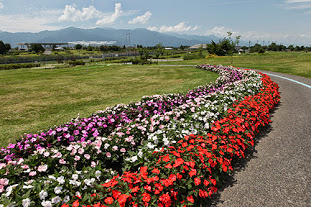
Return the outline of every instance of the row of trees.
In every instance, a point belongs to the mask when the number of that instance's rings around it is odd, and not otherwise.
[[[262,45],[257,43],[249,48],[245,46],[241,47],[241,49],[246,50],[250,50],[250,52],[254,52],[263,53],[266,51],[298,51],[296,52],[303,51],[311,51],[311,47],[300,46],[296,46],[290,45],[287,47],[285,45],[279,44],[279,45],[275,43],[271,43],[270,45],[266,46],[262,46]]]

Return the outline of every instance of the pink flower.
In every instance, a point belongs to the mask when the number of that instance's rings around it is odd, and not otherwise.
[[[0,163],[0,169],[4,168],[5,166],[6,168],[6,164],[4,163]]]
[[[30,167],[27,165],[21,165],[21,168],[24,169],[28,169]]]
[[[124,152],[122,153],[126,152],[126,149],[124,148],[122,148],[121,147],[120,152]]]
[[[80,159],[80,156],[75,156],[74,160],[77,161],[81,160]]]
[[[2,185],[0,185],[0,193],[4,192],[4,186]]]
[[[94,167],[92,168],[96,167],[96,164],[93,160],[91,163],[91,167]]]
[[[88,154],[84,154],[84,156],[88,161],[90,159],[90,155]]]
[[[112,147],[114,151],[118,150],[118,146],[114,146]]]
[[[106,155],[109,159],[111,157],[111,153],[109,152],[107,152]]]
[[[66,164],[66,161],[64,159],[60,159],[59,162],[61,164]]]
[[[48,165],[40,165],[38,168],[39,173],[40,172],[44,172],[48,169]]]
[[[37,174],[36,171],[31,171],[30,173],[29,171],[29,176],[35,176]]]
[[[83,148],[79,148],[78,153],[82,155],[84,153],[84,149]]]
[[[8,185],[9,181],[8,179],[4,178],[5,179],[0,179],[0,184],[5,186]]]

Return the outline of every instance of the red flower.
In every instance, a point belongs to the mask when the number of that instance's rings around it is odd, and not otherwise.
[[[196,169],[191,169],[191,171],[189,173],[190,177],[197,175],[196,174]]]
[[[214,179],[210,179],[210,180],[215,187],[217,181]]]
[[[160,172],[160,170],[156,168],[155,167],[152,171],[152,173],[159,174]]]
[[[195,185],[200,185],[201,181],[200,178],[194,178]]]
[[[128,197],[131,197],[129,195],[123,194],[118,197],[118,201],[120,205],[120,206],[124,206],[126,202]]]
[[[142,200],[145,202],[149,202],[151,198],[150,194],[146,193],[143,193],[142,196],[143,196]]]
[[[116,190],[112,190],[113,198],[117,199],[122,193]]]
[[[208,195],[207,191],[206,191],[199,189],[199,196],[203,198],[209,197],[208,196]]]
[[[131,189],[132,191],[132,193],[138,192],[140,188],[138,187],[140,186],[137,186]]]
[[[151,186],[147,185],[143,187],[145,188],[144,189],[148,191],[151,191]]]
[[[148,170],[147,166],[143,166],[145,167],[141,167],[140,170],[141,173],[147,173],[147,168]]]
[[[73,206],[71,207],[79,207],[79,201],[77,200],[73,202]]]
[[[167,155],[163,157],[162,160],[166,162],[170,161],[169,155]]]
[[[160,196],[159,199],[165,206],[166,207],[172,206],[171,205],[172,202],[170,196],[168,194],[164,194]]]
[[[114,200],[112,197],[108,197],[103,201],[107,204],[111,204],[115,201]]]
[[[194,203],[194,200],[192,195],[191,195],[187,197],[187,200],[192,203]]]
[[[179,166],[183,164],[184,162],[185,161],[181,158],[179,158],[175,160],[175,164],[173,166],[174,168]]]
[[[93,205],[93,207],[101,207],[102,206],[100,202],[98,202],[98,203]]]
[[[163,167],[170,169],[172,169],[173,168],[171,164],[170,163],[166,165]]]

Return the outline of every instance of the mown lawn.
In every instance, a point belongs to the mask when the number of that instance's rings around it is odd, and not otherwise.
[[[99,110],[121,103],[126,103],[139,100],[142,96],[169,93],[185,92],[198,86],[206,84],[215,81],[218,76],[217,74],[197,69],[193,67],[176,67],[144,66],[108,65],[102,65],[98,64],[94,65],[80,67],[60,69],[20,69],[16,70],[0,71],[0,146],[3,147],[15,140],[25,133],[34,133],[69,121],[79,113],[81,117],[86,117]]]
[[[233,66],[239,67],[243,67],[255,69],[260,69],[264,70],[284,73],[306,77],[311,79],[311,53],[299,52],[269,52],[264,54],[256,54],[258,53],[250,54],[246,54],[236,55],[231,58],[230,56],[222,57],[211,58],[195,60],[190,60],[177,62],[173,62],[163,63],[166,64],[207,64],[205,63],[214,64],[231,65],[231,61],[233,58]]]

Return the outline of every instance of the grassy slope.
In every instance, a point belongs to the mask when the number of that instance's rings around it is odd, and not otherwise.
[[[6,146],[9,142],[13,142],[24,133],[35,133],[43,129],[69,121],[79,113],[83,117],[89,116],[92,113],[120,103],[139,100],[142,96],[167,93],[185,92],[200,85],[215,81],[218,76],[216,74],[196,69],[192,67],[170,67],[148,66],[113,66],[97,65],[94,64],[89,66],[88,72],[86,66],[66,69],[24,69],[4,71],[0,71],[0,146]]]
[[[311,53],[299,52],[271,52],[263,54],[249,54],[237,55],[233,57],[233,65],[237,67],[245,67],[255,69],[259,69],[290,74],[295,75],[311,78]],[[216,58],[212,58],[196,60],[192,60],[179,62],[173,62],[167,64],[207,64],[205,63],[214,64],[231,65],[231,57],[218,57]]]

